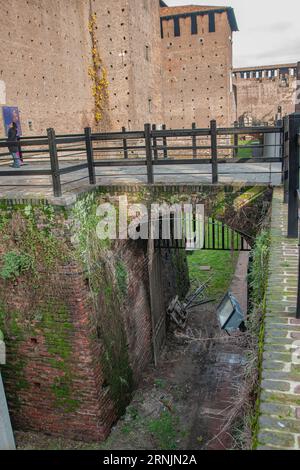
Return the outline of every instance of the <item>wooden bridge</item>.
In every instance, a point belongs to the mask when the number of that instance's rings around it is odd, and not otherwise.
[[[36,194],[57,197],[83,190],[90,185],[131,184],[218,184],[231,184],[240,183],[281,185],[283,179],[284,127],[282,122],[276,127],[218,128],[216,121],[212,121],[209,129],[198,129],[194,123],[190,129],[167,130],[165,125],[159,130],[156,125],[145,124],[143,131],[127,131],[123,128],[121,132],[99,133],[93,134],[90,128],[86,128],[83,134],[56,136],[54,129],[49,129],[46,136],[22,137],[19,143],[25,165],[20,169],[10,168],[11,158],[7,149],[8,142],[4,139],[0,140],[0,190],[2,195],[8,197],[22,197]]]

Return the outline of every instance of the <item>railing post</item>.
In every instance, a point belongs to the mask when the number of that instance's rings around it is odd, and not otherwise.
[[[234,147],[233,157],[235,158],[239,155],[238,154],[239,149],[237,148],[239,144],[239,136],[238,134],[234,134],[234,145],[235,149]],[[237,128],[238,128],[239,125],[238,121],[235,121],[234,123],[234,127]]]
[[[298,206],[299,173],[299,143],[298,143],[300,124],[300,114],[295,113],[289,117],[289,168],[288,172],[289,176],[288,189],[288,238],[298,238],[298,227],[299,223]]]
[[[167,141],[167,137],[165,135],[163,138],[163,145],[164,149],[163,153],[164,155],[164,159],[167,159],[168,157]],[[166,126],[165,124],[162,126],[162,130],[166,130]]]
[[[193,154],[193,159],[197,159],[197,139],[196,135],[193,135],[192,138]],[[196,128],[196,123],[192,123],[192,129],[195,130]]]
[[[60,197],[62,196],[62,192],[60,174],[58,158],[57,151],[56,138],[54,129],[50,128],[51,129],[47,129],[48,140],[49,144],[49,150],[51,166],[52,177],[53,187],[54,196],[56,197]]]
[[[286,116],[284,117],[283,128],[283,149],[282,170],[282,181],[284,193],[284,203],[288,205],[288,191],[289,165],[289,161],[288,163],[289,157],[289,124],[290,116]]]
[[[124,135],[123,143],[124,155],[124,159],[128,159],[128,153],[127,140]],[[122,133],[125,133],[126,132],[126,128],[124,127],[122,127]]]
[[[211,147],[212,167],[212,184],[217,184],[218,182],[218,160],[217,139],[217,124],[215,120],[212,120],[210,124],[211,136]]]
[[[145,147],[146,151],[147,167],[147,183],[149,184],[153,184],[154,182],[153,166],[152,155],[151,131],[151,125],[149,124],[145,124],[144,128],[145,132]]]
[[[88,164],[89,180],[91,185],[95,185],[96,183],[96,178],[94,162],[94,154],[93,150],[92,137],[91,139],[92,132],[90,127],[86,127],[88,128],[85,128],[85,136],[86,144],[87,160]]]
[[[154,160],[158,160],[158,155],[157,142],[157,138],[153,136],[153,146]],[[154,123],[152,126],[152,130],[155,131],[156,131],[156,126]]]
[[[297,297],[296,316],[297,319],[300,319],[300,238],[298,241],[298,286]],[[297,191],[298,199],[298,206],[299,208],[300,199],[300,195],[299,191]]]

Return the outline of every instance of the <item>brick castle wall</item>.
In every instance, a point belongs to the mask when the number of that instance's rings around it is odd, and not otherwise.
[[[244,117],[254,123],[263,123],[274,124],[280,106],[282,111],[282,116],[295,112],[296,73],[297,64],[287,64],[287,65],[259,67],[238,69],[234,69],[233,81],[236,92],[236,120],[241,121]]]
[[[232,33],[226,12],[215,14],[215,32],[209,32],[209,15],[197,16],[198,34],[191,35],[190,18],[180,19],[181,36],[174,38],[173,21],[163,21],[164,39],[161,38],[160,16],[175,14],[180,10],[160,8],[160,0],[116,0],[112,3],[101,0],[49,0],[21,2],[14,0],[8,5],[4,0],[0,0],[3,22],[0,34],[2,47],[0,53],[0,105],[19,106],[24,136],[44,134],[48,127],[54,127],[57,133],[80,132],[87,124],[97,128],[94,122],[94,99],[92,95],[92,83],[88,73],[92,58],[92,44],[88,25],[91,11],[97,15],[96,37],[100,56],[108,73],[109,89],[109,98],[105,106],[104,119],[98,127],[99,130],[118,130],[123,126],[129,129],[140,129],[146,121],[161,124],[165,121],[169,127],[190,127],[194,120],[200,126],[206,126],[210,118],[215,118],[222,124],[231,124],[231,88],[230,81],[232,62],[231,41]],[[188,6],[179,11],[190,11]],[[0,124],[0,135],[5,133]],[[202,6],[193,8],[202,11]]]
[[[168,127],[175,128],[190,127],[194,121],[198,127],[209,127],[210,120],[216,119],[219,125],[228,126],[232,124],[232,106],[233,100],[231,74],[232,70],[232,31],[228,21],[227,11],[214,14],[214,28],[210,28],[210,18],[209,14],[195,16],[197,34],[192,34],[191,14],[178,18],[179,24],[180,36],[175,36],[174,15],[179,15],[186,11],[190,12],[201,9],[198,7],[162,8],[162,22],[163,38],[162,42],[163,58],[163,94],[165,102],[165,120]]]

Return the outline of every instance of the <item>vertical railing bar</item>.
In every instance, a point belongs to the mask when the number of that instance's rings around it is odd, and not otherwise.
[[[193,135],[192,138],[193,154],[193,159],[197,159],[197,139],[196,135]],[[196,123],[192,123],[192,129],[195,130],[196,128]]]
[[[157,142],[157,138],[153,136],[153,148],[154,156],[154,160],[158,160],[158,155]],[[156,126],[157,125],[153,124],[152,129],[154,131],[156,131]]]
[[[53,191],[55,197],[60,197],[62,196],[62,192],[60,175],[58,158],[56,140],[55,130],[52,128],[48,128],[47,131],[49,147],[49,151],[52,175]]]
[[[212,120],[210,124],[211,136],[211,147],[212,167],[212,184],[217,184],[218,182],[218,163],[217,158],[218,160],[217,139],[217,124],[215,120]]]
[[[85,128],[85,137],[86,145],[87,159],[89,176],[89,180],[91,185],[95,185],[96,183],[96,176],[95,171],[94,156],[92,138],[91,139],[92,132],[90,127],[86,127],[88,128]]]
[[[128,159],[128,151],[127,140],[125,135],[126,131],[126,129],[123,125],[122,129],[122,133],[124,134],[123,144],[124,158],[124,159]]]
[[[147,170],[147,183],[149,184],[153,184],[154,182],[153,166],[152,153],[151,132],[151,125],[149,124],[145,124],[144,128],[145,132],[145,146],[146,150]]]
[[[300,124],[300,114],[294,114],[289,117],[289,181],[288,212],[288,238],[298,238],[298,226],[299,222],[298,217],[298,195],[297,191],[299,188],[299,147],[298,143]]]
[[[165,135],[163,138],[163,145],[164,149],[163,151],[164,159],[167,159],[168,157],[167,141],[167,137]],[[166,130],[166,126],[165,123],[162,127],[162,130]]]
[[[234,134],[234,146],[235,146],[233,154],[233,155],[235,159],[238,155],[239,149],[237,148],[239,144],[239,134]],[[239,121],[235,121],[234,123],[234,127],[237,128],[238,128],[239,123],[237,122]]]

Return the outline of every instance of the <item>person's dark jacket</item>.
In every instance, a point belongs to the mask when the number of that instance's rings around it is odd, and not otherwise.
[[[16,142],[16,144],[17,144],[17,129],[13,128],[10,128],[8,132],[8,136],[7,141],[10,142],[10,144],[8,144],[8,148],[10,152],[14,153],[18,152],[18,145],[16,145],[11,144],[11,142]]]

